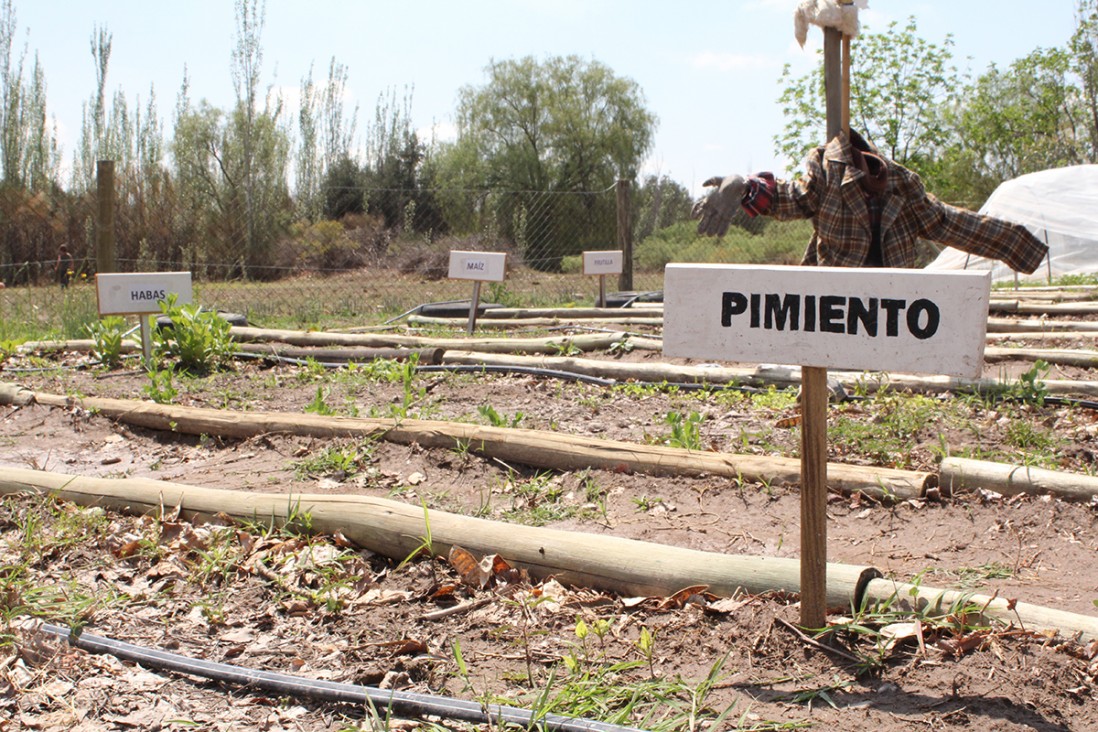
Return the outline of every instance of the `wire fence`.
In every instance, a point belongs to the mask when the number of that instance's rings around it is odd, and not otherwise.
[[[807,238],[807,228],[744,218],[721,240],[698,239],[689,212],[689,201],[650,190],[634,191],[620,184],[600,192],[556,192],[393,189],[342,191],[368,203],[337,218],[305,217],[286,205],[257,216],[230,206],[223,210],[189,208],[172,199],[155,205],[139,195],[120,195],[105,222],[96,196],[0,197],[0,321],[0,338],[13,331],[11,321],[36,323],[37,329],[74,336],[80,322],[96,317],[93,282],[103,256],[103,228],[109,226],[107,271],[190,271],[197,301],[202,307],[244,314],[250,322],[273,327],[380,324],[424,303],[469,300],[471,283],[447,279],[449,254],[453,250],[507,252],[508,272],[504,283],[485,283],[481,300],[516,307],[594,304],[599,280],[581,275],[583,251],[620,249],[625,241],[633,255],[622,278],[606,282],[606,291],[652,292],[662,290],[664,264],[671,261],[796,262]],[[57,253],[64,244],[71,259]]]

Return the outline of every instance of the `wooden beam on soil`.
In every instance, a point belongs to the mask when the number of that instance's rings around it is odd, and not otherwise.
[[[1056,303],[1024,302],[1017,300],[992,300],[989,304],[989,312],[994,313],[1041,314],[1064,316],[1068,315],[1093,316],[1098,314],[1098,302],[1066,302]]]
[[[526,356],[514,354],[494,354],[447,350],[443,355],[443,364],[478,365],[515,365],[611,378],[651,383],[692,383],[784,388],[800,386],[801,375],[799,367],[774,365],[756,366],[679,365],[660,362],[632,362],[576,357]],[[879,372],[849,372],[830,370],[828,376],[839,381],[851,392],[857,387],[871,394],[883,388],[901,391],[907,390],[924,393],[957,392],[995,394],[1007,389],[1009,384],[993,379],[974,379]],[[1046,380],[1044,384],[1051,395],[1098,396],[1098,381]]]
[[[939,473],[942,486],[954,492],[984,489],[1004,495],[1028,494],[1033,495],[1050,494],[1066,500],[1088,502],[1098,496],[1098,477],[1018,465],[1014,465],[969,459],[950,457],[942,460]]]
[[[591,318],[546,317],[517,319],[487,318],[481,317],[477,324],[484,328],[505,329],[559,327],[583,321],[586,326],[597,323],[621,326],[663,326],[663,317],[625,316],[618,315],[617,317]],[[408,317],[407,323],[412,326],[436,326],[458,328],[464,324],[465,319],[424,316],[416,316]]]
[[[354,361],[364,363],[379,359],[406,361],[414,356],[419,364],[437,365],[442,363],[443,348],[387,348],[349,347],[337,348],[288,346],[275,343],[241,343],[236,345],[240,352],[255,355],[268,355],[280,358],[299,359],[312,358],[322,362],[345,362]]]
[[[34,393],[36,403],[57,407],[79,406],[128,424],[170,432],[238,438],[280,433],[318,437],[362,437],[434,448],[459,449],[517,464],[560,470],[597,469],[658,475],[715,476],[770,485],[799,485],[801,463],[793,458],[698,451],[593,438],[550,431],[505,428],[431,420],[361,418],[250,411],[244,412],[95,397],[81,398]],[[902,501],[922,497],[938,483],[933,473],[832,463],[827,468],[829,489],[847,494],[859,492],[881,499]],[[0,405],[10,398],[25,398],[25,391],[14,385],[0,383]]]
[[[1098,368],[1098,351],[1075,349],[1049,349],[1014,347],[997,347],[987,346],[984,351],[985,362],[992,363],[1014,360],[1031,362],[1042,360],[1050,364],[1073,366],[1083,368]]]
[[[1095,331],[1095,323],[1091,321],[1074,321],[1039,319],[1021,320],[1006,318],[988,318],[987,333],[1041,333],[1050,332],[1069,333],[1077,331]]]
[[[429,520],[433,554],[445,556],[455,544],[479,556],[497,553],[538,579],[554,577],[565,584],[631,596],[668,597],[684,587],[703,585],[717,596],[801,591],[799,559],[713,553],[610,536],[515,525],[425,509],[382,498],[352,495],[258,493],[207,488],[141,478],[106,479],[16,468],[0,468],[0,495],[27,493],[55,496],[78,504],[140,514],[157,514],[167,507],[179,507],[184,518],[201,521],[221,514],[247,521],[269,521],[277,526],[307,511],[314,532],[332,534],[340,532],[356,545],[400,562],[421,547]],[[837,613],[865,604],[890,603],[893,608],[946,610],[956,602],[981,609],[984,616],[1036,632],[1050,630],[1088,642],[1098,639],[1098,618],[989,596],[887,580],[873,567],[828,563],[826,569],[827,607]]]
[[[917,583],[905,583],[883,578],[875,578],[868,582],[864,599],[865,604],[884,603],[894,610],[948,615],[960,608],[970,609],[973,613],[968,622],[990,625],[995,621],[1016,627],[1022,630],[1037,633],[1055,630],[1066,638],[1077,638],[1084,643],[1098,641],[1098,617],[1094,617],[1031,604],[1014,599],[964,591],[933,588]]]
[[[629,342],[638,348],[658,349],[659,345],[648,344],[623,332],[571,335],[540,338],[433,338],[387,334],[345,333],[275,330],[245,327],[231,327],[230,334],[235,341],[259,343],[277,342],[298,346],[348,346],[371,347],[424,348],[431,347],[502,353],[557,353],[571,349],[586,351],[607,350],[616,343]]]
[[[357,495],[283,494],[223,490],[139,478],[117,479],[96,478],[7,467],[0,470],[0,494],[31,492],[56,496],[83,505],[94,505],[137,514],[157,513],[166,507],[179,507],[187,519],[209,519],[221,513],[240,520],[284,523],[294,514],[308,513],[313,531],[332,534],[340,532],[356,545],[400,562],[421,547],[429,529],[433,554],[447,557],[450,548],[457,544],[478,557],[497,553],[541,579],[554,577],[563,583],[613,592],[626,596],[670,596],[682,588],[701,585],[719,596],[732,596],[738,591],[756,594],[773,591],[799,592],[799,559],[720,554],[603,535],[509,524],[412,506],[388,499]],[[880,573],[867,566],[828,565],[828,606],[847,611],[855,601],[861,585]]]

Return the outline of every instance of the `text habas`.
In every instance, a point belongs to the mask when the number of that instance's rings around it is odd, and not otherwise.
[[[923,340],[933,337],[939,329],[941,318],[940,308],[930,300],[921,297],[909,303],[904,299],[868,297],[864,298],[835,295],[804,295],[796,294],[723,292],[722,296],[721,323],[723,327],[731,327],[734,318],[747,314],[750,328],[857,335],[862,329],[869,337],[877,337],[883,313],[884,333],[885,337],[899,337],[901,326],[917,339]]]
[[[143,301],[158,301],[166,299],[166,290],[162,289],[154,290],[130,290],[130,302]]]

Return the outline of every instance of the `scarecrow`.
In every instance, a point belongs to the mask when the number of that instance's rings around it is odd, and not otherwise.
[[[693,215],[699,219],[698,234],[720,236],[726,232],[734,215],[741,209],[749,216],[768,215],[780,220],[811,218],[815,229],[803,257],[802,265],[853,267],[917,267],[916,239],[926,239],[976,255],[1001,261],[1017,271],[1032,274],[1047,255],[1048,248],[1023,226],[942,203],[926,191],[918,175],[884,156],[857,132],[843,128],[834,137],[808,154],[803,163],[805,171],[800,180],[780,181],[771,174],[714,176],[702,185],[715,189],[694,206]],[[807,0],[796,15],[798,39],[803,43],[802,26],[808,22],[837,26],[843,17],[829,15],[835,0]],[[844,28],[846,38],[854,33]]]

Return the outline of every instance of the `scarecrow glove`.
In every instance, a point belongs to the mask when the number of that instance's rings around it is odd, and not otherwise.
[[[697,230],[700,235],[724,236],[733,218],[741,209],[746,183],[743,177],[738,175],[725,176],[727,177],[716,176],[704,181],[703,186],[716,188],[695,204],[692,210],[692,217],[700,219]]]

